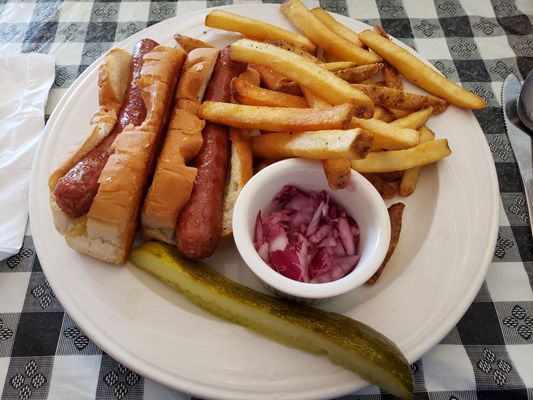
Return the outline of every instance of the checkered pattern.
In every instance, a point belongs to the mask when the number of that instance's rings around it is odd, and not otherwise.
[[[503,124],[500,100],[501,83],[509,73],[516,73],[524,78],[533,67],[533,2],[528,0],[381,0],[323,1],[305,0],[308,6],[317,6],[373,24],[380,24],[394,36],[416,49],[450,79],[458,81],[484,98],[488,105],[486,109],[474,112],[485,134],[494,159],[500,183],[501,203],[500,227],[495,252],[485,282],[474,302],[454,329],[437,345],[412,365],[417,399],[533,399],[533,247],[526,204],[519,173]],[[18,254],[0,263],[0,391],[3,399],[191,399],[186,396],[144,379],[101,352],[63,311],[43,273],[34,249],[31,236],[27,236],[23,247]],[[152,24],[194,10],[231,3],[231,1],[60,1],[56,0],[4,1],[0,2],[0,53],[36,51],[55,54],[57,62],[56,76],[47,107],[48,115],[65,91],[85,68],[115,43]],[[389,397],[374,386],[339,399],[380,399]]]

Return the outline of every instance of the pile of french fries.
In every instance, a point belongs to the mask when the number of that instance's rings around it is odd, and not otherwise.
[[[322,8],[309,9],[299,0],[287,0],[281,6],[281,11],[299,33],[292,32],[270,24],[221,10],[212,11],[204,20],[207,27],[240,33],[244,37],[231,44],[231,58],[248,64],[248,68],[260,77],[260,85],[254,84],[244,77],[235,78],[231,83],[234,103],[203,102],[199,112],[201,118],[258,133],[249,137],[251,151],[260,167],[285,158],[300,157],[322,160],[329,187],[334,190],[348,186],[351,169],[364,174],[385,199],[393,198],[397,195],[408,196],[414,192],[422,167],[446,157],[452,153],[445,138],[437,138],[426,124],[431,116],[445,112],[449,104],[469,109],[479,109],[485,106],[483,99],[452,82],[421,61],[410,52],[393,42],[381,27],[357,33],[341,24]],[[186,49],[208,45],[198,40],[177,35],[176,40]],[[423,95],[404,90],[404,79],[427,92]],[[401,225],[401,212],[394,212],[400,219],[392,222]]]

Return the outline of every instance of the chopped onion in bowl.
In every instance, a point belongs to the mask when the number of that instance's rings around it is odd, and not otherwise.
[[[359,231],[356,221],[348,215],[345,209],[333,200],[326,191],[314,192],[306,192],[293,185],[285,185],[274,198],[271,213],[264,218],[261,211],[257,214],[255,229],[254,246],[261,258],[277,272],[293,280],[309,283],[321,283],[330,282],[344,277],[354,269],[361,257],[358,253]]]

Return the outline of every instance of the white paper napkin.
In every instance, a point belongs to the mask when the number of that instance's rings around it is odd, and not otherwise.
[[[55,62],[53,56],[35,53],[0,56],[0,79],[2,86],[0,93],[0,251],[0,261],[18,252],[22,245],[28,217],[28,188],[30,173],[34,152],[44,127],[44,109],[50,88],[55,76]]]

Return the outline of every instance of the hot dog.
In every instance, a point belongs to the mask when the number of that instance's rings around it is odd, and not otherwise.
[[[129,83],[117,118],[118,101],[108,101],[102,83],[106,77],[115,83],[123,80],[123,68],[119,72],[106,64],[107,56],[99,75],[99,109],[92,119],[89,136],[67,161],[52,174],[49,181],[51,193],[51,205],[57,230],[63,234],[68,245],[77,250],[108,262],[120,264],[126,261],[135,235],[140,208],[149,177],[153,169],[172,101],[172,96],[185,56],[184,50],[160,46],[150,40],[143,40],[135,47],[128,75]]]
[[[207,122],[202,132],[203,142],[201,149],[192,162],[192,166],[198,169],[189,201],[180,213],[176,225],[176,245],[181,252],[188,257],[196,259],[206,258],[213,254],[219,244],[221,237],[224,188],[229,155],[228,128],[218,124]],[[205,96],[205,100],[227,102],[231,99],[230,81],[245,69],[245,65],[231,60],[228,47],[221,51]]]
[[[189,199],[196,175],[197,169],[187,164],[198,152],[202,144],[202,129],[206,123],[196,116],[212,73],[220,50],[213,48],[198,48],[189,52],[181,73],[180,80],[176,91],[174,107],[164,144],[159,157],[153,179],[147,194],[141,215],[142,235],[143,239],[156,239],[169,243],[175,243],[175,227],[178,215]]]
[[[119,133],[128,125],[138,126],[146,119],[146,110],[139,87],[136,81],[140,76],[143,63],[143,56],[148,53],[158,44],[154,41],[147,38],[138,42],[133,51],[133,56],[131,60],[131,76],[129,80],[129,85],[126,91],[124,104],[120,111],[118,120],[113,129],[102,141],[102,142],[87,154],[79,161],[64,175],[60,178],[54,190],[55,199],[59,208],[72,218],[79,218],[88,212],[98,189],[98,179],[109,157],[113,152],[111,145]]]

